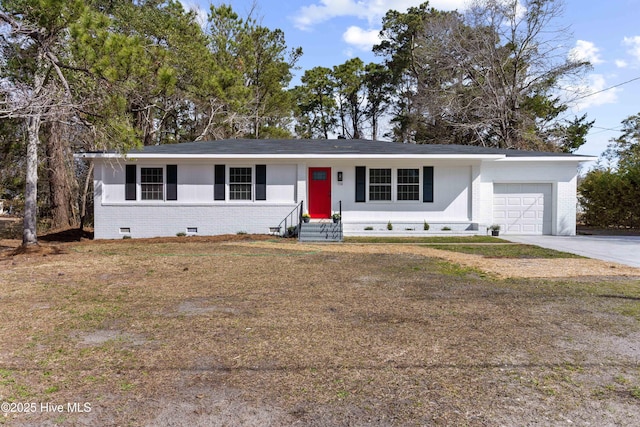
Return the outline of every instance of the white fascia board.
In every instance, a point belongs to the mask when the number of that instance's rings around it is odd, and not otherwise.
[[[121,159],[125,157],[121,154],[111,153],[75,153],[73,158],[84,159]]]
[[[584,162],[597,161],[599,157],[566,157],[562,156],[554,157],[551,156],[547,157],[511,157],[499,159],[495,161],[504,162],[542,162],[540,161],[549,162],[576,162],[580,163]]]
[[[186,160],[205,159],[320,159],[438,159],[495,161],[504,162],[584,162],[597,161],[598,157],[593,156],[575,157],[555,156],[509,157],[503,154],[479,154],[475,155],[463,154],[305,154],[201,154],[197,155],[191,154],[154,154],[138,153],[129,155],[117,153],[78,153],[73,156],[77,158],[100,159],[125,159],[129,160],[142,159],[181,159]]]
[[[305,154],[208,154],[194,155],[177,154],[173,155],[169,154],[145,154],[127,155],[112,153],[81,153],[74,155],[79,158],[110,159],[120,159],[124,158],[129,160],[142,159],[183,159],[187,160],[202,159],[309,159],[451,159],[458,160],[462,159],[475,160],[499,160],[504,158],[504,155],[463,155],[451,154],[443,155],[421,154]]]

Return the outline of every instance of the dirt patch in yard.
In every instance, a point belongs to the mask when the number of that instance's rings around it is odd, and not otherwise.
[[[71,334],[70,338],[78,341],[79,345],[90,346],[100,346],[112,341],[126,342],[133,346],[137,346],[145,344],[147,340],[142,336],[125,332],[121,330],[107,329],[101,329],[89,332],[80,332]]]
[[[292,239],[281,239],[268,235],[235,234],[237,235],[170,237],[136,239],[138,243],[155,244],[188,242],[197,243],[244,243],[266,247],[302,251],[319,251],[357,253],[404,253],[440,259],[504,278],[559,278],[591,276],[623,276],[640,277],[640,269],[612,262],[583,258],[502,258],[454,252],[418,244],[360,244],[354,243],[334,245],[316,244],[301,244]],[[70,229],[49,233],[40,237],[41,243],[36,247],[22,248],[19,240],[0,239],[0,255],[21,255],[42,256],[53,255],[64,252],[65,243],[79,242],[92,245],[92,232]],[[128,243],[124,241],[108,241],[115,245]]]
[[[587,276],[621,276],[640,277],[640,268],[631,267],[616,263],[584,258],[560,258],[544,259],[538,258],[530,259],[485,257],[481,255],[469,254],[437,249],[422,245],[394,244],[344,244],[340,245],[320,244],[293,244],[286,242],[255,242],[250,245],[264,247],[294,249],[306,251],[311,250],[330,252],[381,254],[412,254],[430,258],[437,258],[475,269],[503,278],[563,278]]]
[[[238,236],[232,241],[212,241],[183,238],[117,241],[87,241],[60,243],[65,251],[53,256],[4,256],[0,262],[0,401],[66,404],[70,402],[90,403],[91,412],[6,412],[0,422],[10,426],[53,425],[166,425],[291,426],[522,425],[635,425],[640,416],[640,280],[629,276],[582,276],[578,279],[506,279],[475,269],[453,265],[444,255],[469,259],[469,255],[414,245],[305,245],[283,241],[246,241]]]
[[[0,257],[13,256],[46,256],[64,253],[66,244],[93,244],[93,232],[89,230],[81,231],[78,229],[63,229],[65,230],[53,231],[38,237],[39,244],[25,247],[21,245],[21,240],[15,239],[0,239]],[[151,244],[174,243],[183,243],[187,242],[198,243],[212,243],[230,242],[265,241],[277,239],[273,236],[267,235],[256,235],[239,234],[235,235],[200,236],[170,237],[166,237],[135,239],[137,243]],[[114,245],[123,244],[127,244],[127,240],[113,240],[107,241]]]

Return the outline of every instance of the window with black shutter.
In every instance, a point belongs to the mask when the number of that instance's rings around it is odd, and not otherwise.
[[[215,177],[214,178],[214,200],[225,200],[225,165],[215,165],[214,172]]]
[[[136,165],[126,165],[125,172],[125,200],[136,200],[136,180],[137,182],[136,169],[137,169]]]
[[[164,195],[163,192],[163,168],[159,167],[141,167],[141,174],[140,183],[141,187],[141,200],[163,200]]]
[[[166,186],[166,200],[177,200],[177,165],[167,165],[166,168],[167,179]]]
[[[229,167],[229,200],[252,200],[252,167]]]
[[[397,201],[420,201],[419,190],[419,169],[397,169]]]
[[[391,186],[392,182],[391,169],[369,169],[369,201],[392,201],[392,195]]]
[[[434,168],[430,166],[424,166],[423,169],[423,202],[427,203],[428,202],[434,202]]]
[[[356,166],[356,179],[355,198],[355,202],[366,202],[366,167],[362,166]]]
[[[256,165],[255,168],[256,172],[255,183],[255,200],[266,200],[266,165]]]

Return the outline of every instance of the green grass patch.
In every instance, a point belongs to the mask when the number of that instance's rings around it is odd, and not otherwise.
[[[490,258],[581,258],[585,258],[578,255],[553,250],[531,245],[508,244],[506,245],[476,245],[472,246],[460,245],[434,245],[433,247],[439,249],[457,252],[479,255]]]
[[[627,316],[633,317],[640,322],[640,301],[630,301],[623,304],[619,307],[620,314]]]
[[[54,386],[47,387],[45,390],[45,393],[49,394],[57,392],[60,390],[60,387],[56,385],[52,385]]]
[[[487,274],[479,270],[469,267],[462,266],[458,264],[450,262],[444,261],[435,261],[435,266],[438,273],[449,276],[467,277],[468,276],[487,277]]]
[[[13,384],[15,381],[13,377],[13,372],[9,370],[5,369],[0,369],[0,386],[5,386]]]
[[[487,243],[504,244],[509,242],[498,238],[487,236],[472,235],[474,236],[441,236],[419,237],[406,237],[360,236],[344,237],[344,243],[395,243],[418,244],[444,244],[477,243]]]
[[[135,388],[135,384],[132,383],[125,380],[120,383],[120,390],[123,391],[130,391],[134,389]]]
[[[118,311],[118,309],[114,307],[99,306],[91,307],[91,308],[80,316],[84,322],[89,322],[92,324],[99,324],[105,320],[113,314],[113,313]]]

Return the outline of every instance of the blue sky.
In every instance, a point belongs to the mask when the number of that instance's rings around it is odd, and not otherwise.
[[[564,13],[554,24],[559,27],[570,27],[569,50],[579,57],[588,60],[594,65],[581,83],[580,91],[585,95],[603,91],[576,101],[567,118],[587,113],[590,120],[596,120],[584,146],[579,149],[578,154],[599,155],[605,150],[610,139],[620,135],[621,121],[627,117],[640,112],[640,0],[564,0]],[[383,14],[390,9],[405,11],[409,7],[421,4],[422,0],[255,0],[256,7],[255,16],[261,18],[263,26],[283,29],[289,47],[303,47],[304,54],[298,64],[302,68],[296,72],[296,80],[308,69],[318,66],[332,67],[356,56],[367,62],[379,62],[383,59],[371,54],[371,46],[378,42],[377,37]],[[181,0],[188,8],[198,8],[204,14],[209,8],[209,4],[231,4],[236,12],[243,16],[250,10],[254,0],[213,1],[207,0]],[[468,0],[432,0],[429,5],[440,10],[464,9]],[[604,90],[617,85],[621,85],[612,89]]]

